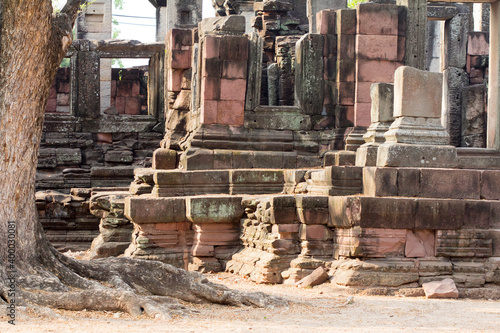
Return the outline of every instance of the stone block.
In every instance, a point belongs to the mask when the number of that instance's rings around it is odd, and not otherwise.
[[[356,30],[357,34],[372,35],[398,35],[398,6],[391,4],[361,3],[357,7],[357,21]]]
[[[427,298],[458,298],[459,293],[454,281],[448,278],[440,281],[434,281],[422,284],[426,297]]]
[[[337,34],[337,29],[336,31],[337,25],[336,21],[337,19],[337,11],[330,9],[320,11],[316,15],[316,32],[323,35],[330,34]]]
[[[78,148],[57,148],[56,151],[56,161],[57,165],[73,165],[80,164],[82,161],[82,157],[81,150]]]
[[[415,258],[435,257],[435,232],[432,230],[408,230],[406,235],[405,254],[406,257]]]
[[[224,36],[220,43],[220,49],[219,58],[225,60],[229,60],[244,61],[248,60],[249,52],[249,41],[247,37],[243,36]]]
[[[355,99],[355,86],[356,86],[355,82],[337,82],[335,91],[334,102],[340,105],[354,105]],[[352,121],[354,122],[355,119],[354,114],[354,107],[347,111],[352,111]],[[348,119],[351,120],[351,119],[348,114]]]
[[[125,198],[125,216],[131,221],[137,224],[152,223],[173,223],[169,228],[175,228],[177,231],[177,225],[173,226],[174,222],[184,222],[186,219],[185,208],[185,198],[157,198],[151,197],[131,196]],[[159,228],[165,229],[168,226],[163,226]]]
[[[247,75],[247,67],[248,69],[247,61],[223,61],[222,70],[222,78],[235,79],[246,79]]]
[[[240,220],[244,212],[244,208],[241,204],[241,197],[235,196],[202,196],[198,197],[190,197],[186,198],[186,216],[189,221],[199,224],[202,223],[234,223]]]
[[[413,229],[415,225],[416,203],[415,199],[401,198],[373,197],[361,197],[357,196],[349,197],[338,197],[329,197],[329,205],[330,219],[329,226],[345,228],[347,227],[358,226],[365,228],[390,228]]]
[[[429,168],[421,169],[420,182],[420,196],[424,197],[433,198],[469,199],[480,199],[480,179],[481,175],[480,171],[472,170],[431,169]]]
[[[218,59],[220,55],[220,47],[221,39],[220,37],[212,36],[205,36],[207,37],[203,40],[204,44],[203,53],[203,58],[208,59]]]
[[[356,90],[355,95],[356,103],[366,103],[370,104],[371,102],[370,90],[373,83],[369,82],[356,82]]]
[[[240,126],[243,126],[244,122],[244,108],[245,104],[244,99],[239,101],[221,101],[217,102],[217,123],[220,124]]]
[[[191,67],[191,61],[192,57],[191,50],[171,50],[171,60],[170,67],[176,69],[187,69]]]
[[[244,101],[246,94],[246,79],[221,79],[220,82],[220,99],[223,101]]]
[[[487,117],[486,106],[486,89],[484,84],[477,85],[473,85],[463,88],[461,96],[462,96],[461,104],[462,108],[462,118],[461,116],[462,126],[461,133],[462,139],[461,146],[466,147],[486,147],[486,121]]]
[[[253,163],[254,168],[282,168],[283,166],[283,156],[281,152],[263,152],[255,151],[254,154],[254,165]]]
[[[491,235],[488,231],[470,230],[463,229],[461,230],[438,230],[436,234],[436,257],[491,257],[493,252],[492,241]]]
[[[252,151],[234,151],[233,154],[233,169],[253,168],[254,162],[254,152]]]
[[[132,163],[133,161],[133,152],[129,150],[111,150],[106,152],[105,156],[105,160],[106,162],[119,163]]]
[[[356,126],[363,127],[367,128],[366,127],[370,126],[371,122],[371,103],[356,103],[354,113],[355,111],[355,118],[354,125]]]
[[[469,13],[459,13],[451,19],[446,21],[444,28],[444,44],[441,49],[442,69],[443,70],[450,67],[463,68],[466,66],[467,45],[464,41],[468,39],[469,18]]]
[[[206,77],[202,79],[202,81],[201,96],[202,100],[212,100],[216,101],[220,99],[221,91],[221,80],[218,78]]]
[[[182,80],[183,76],[183,70],[177,69],[168,69],[167,72],[167,90],[170,91],[180,91],[181,89]]]
[[[449,168],[456,167],[457,163],[457,155],[456,148],[452,146],[439,146],[425,145],[403,144],[386,143],[379,146],[377,161],[377,166],[382,167],[417,167],[419,166],[433,168]]]
[[[201,104],[201,109],[200,122],[203,124],[215,124],[217,123],[218,101],[214,100],[203,100]]]
[[[454,230],[462,228],[465,212],[465,202],[460,200],[446,199],[417,199],[415,213],[415,229],[427,229]]]
[[[232,158],[233,152],[229,150],[218,149],[214,149],[214,169],[231,169],[232,167]]]
[[[213,151],[204,149],[192,149],[187,151],[184,162],[185,162],[184,169],[187,170],[209,170],[213,169]]]
[[[323,225],[310,225],[300,224],[299,238],[303,240],[310,240],[327,241],[333,239],[333,231],[329,228]]]
[[[397,69],[394,75],[394,118],[405,116],[416,117],[441,118],[442,90],[442,85],[443,79],[441,73],[434,73],[423,71],[407,66],[402,66]]]
[[[170,29],[167,33],[166,41],[166,45],[167,49],[176,50],[182,50],[186,47],[192,46],[193,42],[192,29]]]
[[[375,83],[380,82],[394,82],[394,73],[397,67],[396,63],[392,61],[382,60],[376,60],[358,59],[356,63],[357,79],[358,82],[371,82]]]
[[[469,55],[489,55],[489,32],[480,32],[476,31],[468,33],[467,53]]]
[[[323,107],[324,92],[323,87],[323,49],[324,45],[323,36],[318,34],[307,34],[300,39],[296,46],[296,55],[295,78],[296,86],[301,86],[300,91],[296,92],[296,101],[301,107],[304,113],[308,115],[317,114],[321,114]]]
[[[159,148],[154,151],[153,155],[152,166],[153,169],[165,169],[163,170],[171,169],[175,169],[177,165],[177,153],[175,150]]]
[[[493,203],[489,201],[483,200],[465,201],[465,214],[463,220],[463,227],[467,229],[488,229],[490,226],[491,212]]]
[[[337,67],[336,74],[336,81],[339,82],[354,82],[355,80],[356,67],[356,63],[354,59],[340,59],[342,60],[337,60],[336,69]]]
[[[398,168],[398,177],[397,181],[398,187],[398,196],[407,197],[418,197],[420,194],[420,169],[408,168]]]
[[[370,94],[372,107],[371,110],[371,119],[372,123],[379,122],[388,122],[394,120],[394,85],[389,83],[375,83],[370,85]]]
[[[356,39],[355,35],[341,34],[337,36],[337,51],[338,59],[342,60],[349,59],[354,59],[356,52]]]
[[[217,58],[204,58],[202,62],[202,77],[206,77],[221,78],[222,74],[222,65],[223,61]]]
[[[355,9],[345,8],[343,9],[337,10],[337,21],[336,19],[337,25],[336,30],[338,34],[345,34],[354,35],[356,34],[357,18],[357,13]]]
[[[56,112],[57,104],[57,100],[54,98],[49,98],[47,101],[46,107],[45,111],[48,112]]]
[[[481,199],[494,200],[500,200],[500,171],[494,170],[485,170],[481,172]]]
[[[375,197],[377,196],[381,197],[388,196],[397,196],[398,192],[398,170],[395,168],[386,168],[368,167],[364,167],[363,170],[363,195]]]
[[[172,107],[173,109],[180,110],[190,110],[191,106],[191,90],[181,90],[176,99]]]
[[[130,115],[139,115],[141,111],[141,103],[139,98],[137,97],[126,97],[125,104],[125,111],[124,109],[125,114]]]
[[[406,237],[406,229],[366,228],[354,227],[349,229],[335,229],[335,250],[334,257],[337,258],[340,256],[351,257],[370,257],[374,258],[395,257],[404,257]]]
[[[397,61],[398,57],[398,37],[394,35],[356,35],[356,55],[358,59],[382,60]]]

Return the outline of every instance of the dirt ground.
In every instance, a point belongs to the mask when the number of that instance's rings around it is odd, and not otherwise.
[[[56,333],[75,332],[138,332],[142,333],[151,332],[305,332],[391,332],[396,331],[419,332],[500,332],[500,301],[482,300],[440,300],[415,297],[351,296],[329,284],[303,289],[291,286],[275,285],[258,285],[240,277],[227,274],[208,275],[212,281],[225,284],[232,288],[264,292],[284,298],[290,301],[287,305],[271,309],[239,308],[216,305],[189,305],[198,312],[184,317],[175,317],[169,321],[144,318],[132,318],[124,313],[90,312],[73,312],[56,310],[56,316],[47,317],[36,315],[28,311],[19,311],[15,326],[8,324],[6,317],[0,317],[0,332],[52,332]]]

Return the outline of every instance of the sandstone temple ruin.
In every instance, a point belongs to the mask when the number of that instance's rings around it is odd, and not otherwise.
[[[428,281],[452,278],[460,289],[483,291],[500,285],[500,93],[499,77],[500,1],[439,2],[416,0],[378,0],[347,8],[347,0],[315,0],[213,1],[218,17],[201,19],[201,0],[150,0],[157,13],[157,42],[147,44],[134,41],[110,40],[111,0],[96,0],[78,20],[78,37],[68,53],[70,66],[59,70],[48,101],[37,176],[37,208],[48,237],[59,250],[85,250],[91,247],[92,258],[118,255],[158,260],[193,271],[226,271],[247,276],[258,283],[295,283],[322,265],[329,271],[332,284],[353,287],[415,288]],[[149,58],[149,66],[127,69],[111,68],[111,58]]]

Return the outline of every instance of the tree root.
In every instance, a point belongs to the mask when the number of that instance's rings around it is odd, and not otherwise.
[[[194,303],[215,303],[236,306],[270,307],[284,305],[286,301],[263,293],[232,290],[224,286],[210,282],[200,273],[186,271],[161,262],[126,258],[108,258],[89,261],[80,261],[67,257],[51,248],[50,253],[46,253],[42,264],[28,273],[20,273],[18,279],[17,302],[20,306],[28,303],[36,306],[79,311],[85,310],[106,311],[122,311],[134,316],[146,315],[153,318],[170,319],[172,315],[186,315],[194,312],[182,304],[178,300]],[[7,290],[0,286],[0,302],[9,301]]]

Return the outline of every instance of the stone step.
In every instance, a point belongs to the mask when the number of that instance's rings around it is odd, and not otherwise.
[[[500,200],[500,170],[447,169],[423,168],[395,168],[365,167],[363,170],[363,195],[380,197],[389,196],[434,198]]]

